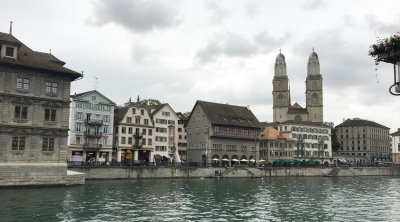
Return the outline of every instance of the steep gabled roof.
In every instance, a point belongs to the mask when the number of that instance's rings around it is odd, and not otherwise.
[[[196,106],[200,106],[204,112],[207,118],[212,124],[232,126],[249,127],[258,128],[262,128],[262,126],[248,107],[216,103],[203,101],[198,100],[195,105],[193,109],[189,118],[190,119]]]
[[[398,131],[391,134],[389,135],[394,136],[400,136],[400,128],[398,128]]]
[[[358,119],[348,119],[344,122],[336,126],[337,127],[345,127],[362,126],[368,126],[380,128],[389,129],[391,129],[387,127],[372,121],[360,119],[356,118]]]
[[[118,124],[121,123],[126,114],[130,107],[119,107],[121,108],[116,108],[114,111],[114,124]]]
[[[38,52],[32,50],[13,36],[9,34],[0,32],[0,43],[5,43],[14,45],[18,46],[17,55],[17,59],[7,58],[0,58],[0,64],[14,65],[23,67],[49,71],[56,72],[60,74],[64,74],[68,76],[73,80],[83,76],[79,73],[62,66],[66,63],[58,59],[53,55],[48,53]]]
[[[115,105],[115,102],[114,102],[105,96],[101,93],[96,90],[93,90],[89,91],[73,95],[71,95],[71,98],[78,99],[78,98],[92,93],[96,93],[103,97],[105,99],[109,101],[109,103],[111,103]]]

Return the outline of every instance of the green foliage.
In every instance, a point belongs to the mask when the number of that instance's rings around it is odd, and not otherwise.
[[[159,100],[155,99],[150,99],[152,98],[148,99],[140,100],[140,104],[141,103],[147,106],[153,106],[162,104]]]
[[[394,49],[399,48],[400,48],[400,32],[398,32],[398,33],[391,36],[390,37],[378,40],[376,44],[371,45],[370,48],[369,52],[368,52],[370,56],[375,57],[380,54],[386,52],[388,52]]]

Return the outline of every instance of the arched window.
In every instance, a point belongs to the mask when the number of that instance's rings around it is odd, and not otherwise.
[[[302,120],[301,116],[295,116],[294,120],[297,121],[302,121]]]
[[[318,105],[318,98],[316,94],[313,94],[312,97],[312,104],[314,105]]]

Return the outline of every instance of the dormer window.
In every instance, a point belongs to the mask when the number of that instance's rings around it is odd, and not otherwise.
[[[14,57],[14,48],[12,47],[6,47],[6,56],[9,57]]]

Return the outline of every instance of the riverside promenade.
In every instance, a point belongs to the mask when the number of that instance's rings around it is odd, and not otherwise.
[[[226,168],[222,167],[192,167],[188,166],[176,167],[171,166],[167,167],[137,166],[70,166],[69,169],[78,172],[84,173],[87,179],[134,179],[167,178],[242,178],[277,177],[320,177],[324,176],[331,177],[345,177],[368,176],[400,176],[400,167],[320,167],[268,167],[260,168],[241,166],[230,167]]]

